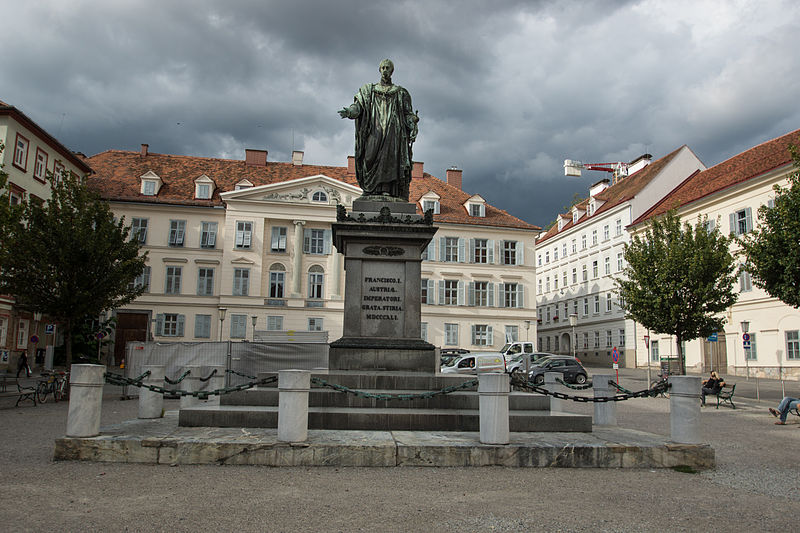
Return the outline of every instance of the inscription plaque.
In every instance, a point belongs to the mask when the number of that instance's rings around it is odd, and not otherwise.
[[[381,262],[365,262],[363,270],[361,307],[360,311],[361,317],[362,335],[378,337],[398,337],[402,336],[405,314],[404,287],[404,265]]]

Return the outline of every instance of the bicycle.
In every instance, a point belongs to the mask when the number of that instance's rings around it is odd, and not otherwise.
[[[650,383],[650,388],[651,390],[656,387],[663,386],[659,395],[664,398],[669,398],[669,388],[663,385],[668,385],[668,379],[671,374],[669,371],[662,370],[658,375],[659,379],[655,380]]]
[[[47,379],[40,380],[36,389],[36,398],[39,403],[46,403],[48,394],[52,394],[55,403],[62,399],[66,399],[69,374],[68,372],[53,373],[45,373],[41,374]]]

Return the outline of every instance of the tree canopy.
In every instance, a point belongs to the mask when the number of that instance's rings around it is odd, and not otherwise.
[[[745,235],[741,242],[747,261],[745,268],[751,275],[754,284],[763,289],[770,295],[795,308],[800,307],[800,153],[795,145],[789,147],[796,170],[788,176],[789,189],[774,185],[775,195],[773,207],[761,206],[758,211],[759,225],[755,230]]]
[[[0,294],[11,294],[20,308],[41,312],[56,319],[64,330],[68,365],[72,362],[72,332],[86,316],[97,316],[102,312],[130,303],[143,292],[143,287],[133,287],[134,279],[142,273],[146,257],[140,254],[140,245],[137,239],[129,240],[129,229],[122,220],[116,221],[106,202],[86,187],[80,178],[66,172],[59,176],[48,176],[52,197],[44,204],[29,200],[15,216],[6,216],[0,221],[3,244],[0,248]]]
[[[685,374],[685,355],[681,348],[683,341],[707,336],[721,328],[725,322],[724,313],[739,297],[733,290],[736,274],[735,262],[729,248],[730,238],[722,235],[716,226],[711,230],[705,219],[698,219],[694,227],[686,223],[682,225],[674,209],[662,217],[652,219],[643,236],[636,234],[624,248],[625,268],[621,277],[615,280],[620,299],[620,304],[630,318],[656,333],[674,335],[676,339],[681,372]]]

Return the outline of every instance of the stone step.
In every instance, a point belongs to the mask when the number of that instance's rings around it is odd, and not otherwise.
[[[385,430],[432,431],[480,431],[479,411],[475,409],[461,409],[381,408],[309,407],[309,429]],[[203,406],[180,409],[179,425],[185,427],[234,427],[277,428],[278,406],[241,406],[221,405],[217,406]],[[509,426],[511,432],[592,432],[592,416],[533,410],[510,411]]]
[[[357,371],[332,370],[325,373],[312,372],[312,378],[317,378],[332,384],[340,385],[357,390],[367,390],[371,389],[390,390],[434,391],[478,380],[477,375],[441,374],[414,372],[387,371],[370,373]],[[257,373],[259,379],[268,377],[277,376],[276,372]],[[263,389],[277,388],[277,383],[273,383],[259,388]],[[319,388],[324,386],[312,382],[312,388]],[[478,390],[476,385],[464,390]]]
[[[479,409],[479,398],[476,391],[461,391],[424,399],[402,400],[381,400],[362,397],[325,388],[312,388],[309,394],[309,407],[339,407],[384,408]],[[258,406],[278,406],[278,389],[259,388],[223,395],[220,401],[221,405]],[[514,391],[509,395],[509,410],[549,410],[549,399],[542,395]],[[363,391],[375,394],[419,394],[420,390],[379,390],[373,389]]]

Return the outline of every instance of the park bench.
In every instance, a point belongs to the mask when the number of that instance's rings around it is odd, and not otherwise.
[[[7,375],[2,377],[2,386],[0,389],[0,397],[12,397],[17,396],[15,407],[18,406],[21,401],[30,400],[36,407],[36,390],[34,387],[22,386],[19,382],[18,378]]]
[[[732,400],[735,391],[736,385],[735,383],[729,387],[728,385],[727,385],[720,389],[720,391],[715,395],[717,399],[717,403],[716,407],[718,410],[720,403],[726,403],[730,405],[734,410],[736,407]]]

